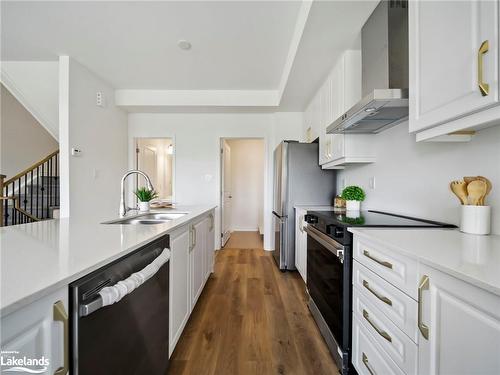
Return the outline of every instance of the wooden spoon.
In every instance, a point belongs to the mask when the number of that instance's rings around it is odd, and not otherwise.
[[[481,199],[480,204],[481,205],[485,205],[484,202],[487,195],[491,192],[492,188],[492,184],[490,180],[485,177],[481,176],[477,176],[477,179],[485,182],[487,186],[487,189],[484,197]]]
[[[450,183],[450,187],[453,193],[457,196],[460,201],[462,205],[467,205],[468,201],[467,190],[467,184],[463,181],[453,181]]]
[[[485,197],[487,190],[487,184],[485,181],[479,180],[475,180],[467,184],[467,191],[469,199],[469,204],[474,205],[480,205],[481,200]]]

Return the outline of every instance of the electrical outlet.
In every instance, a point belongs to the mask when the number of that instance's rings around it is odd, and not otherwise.
[[[342,180],[340,181],[341,185],[341,190],[342,190],[347,186],[347,182],[345,177],[340,179]]]
[[[376,187],[375,177],[370,177],[369,181],[369,185],[370,189],[375,189]]]
[[[104,107],[105,105],[105,101],[104,94],[101,92],[97,92],[96,95],[96,105],[100,107]]]

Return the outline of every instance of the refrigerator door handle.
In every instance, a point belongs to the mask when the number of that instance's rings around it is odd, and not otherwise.
[[[278,219],[282,220],[287,218],[287,216],[283,216],[279,215],[276,211],[272,211],[272,214],[278,218]]]

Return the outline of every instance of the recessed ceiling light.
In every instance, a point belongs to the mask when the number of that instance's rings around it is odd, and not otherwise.
[[[367,108],[366,107],[365,112],[369,113],[377,111],[376,110],[376,108],[374,107],[368,107],[370,108]]]
[[[191,48],[191,43],[189,41],[185,40],[179,40],[178,43],[177,42],[179,48],[183,50],[190,50]]]

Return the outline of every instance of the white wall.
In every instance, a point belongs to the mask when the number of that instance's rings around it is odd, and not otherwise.
[[[175,165],[175,201],[181,204],[215,204],[220,207],[220,138],[263,138],[265,145],[265,160],[266,164],[264,182],[266,188],[264,192],[264,248],[272,249],[271,229],[272,193],[272,157],[275,146],[283,139],[298,139],[301,135],[302,113],[284,113],[238,114],[234,113],[216,114],[185,114],[177,113],[165,114],[159,113],[143,114],[129,114],[129,145],[133,145],[134,137],[170,137],[174,139]],[[216,244],[220,247],[220,240],[217,235],[220,231],[220,212],[218,207],[216,211]],[[133,153],[129,152],[129,166],[133,166]]]
[[[231,224],[231,230],[238,231],[256,231],[263,226],[263,209],[264,187],[264,141],[257,139],[229,139],[227,142],[231,149],[231,193],[232,197]]]
[[[59,131],[58,116],[58,71],[59,67],[57,61],[2,61],[0,66],[1,70],[1,81],[9,90],[13,95],[49,133],[57,140]]]
[[[493,185],[493,189],[486,202],[493,207],[492,233],[500,234],[500,126],[482,130],[476,134],[470,143],[449,143],[415,142],[415,136],[408,134],[408,124],[405,123],[373,136],[376,150],[376,163],[348,168],[338,173],[338,186],[339,192],[343,178],[348,186],[353,184],[362,186],[368,195],[363,207],[369,209],[376,209],[459,224],[459,200],[450,192],[449,183],[453,180],[459,180],[464,176],[482,175],[490,179]],[[376,179],[376,190],[369,189],[369,179],[373,175]]]
[[[79,63],[63,55],[60,59],[60,117],[61,181],[61,215],[82,218],[94,221],[100,221],[117,217],[119,208],[120,192],[120,180],[127,168],[127,113],[114,105],[114,89]],[[105,99],[105,107],[96,106],[96,92],[103,92]],[[71,156],[69,150],[74,147],[82,151],[81,156]]]
[[[5,175],[9,178],[24,170],[58,149],[58,143],[17,100],[3,85],[0,85],[1,89],[1,109],[0,132],[1,136],[0,151],[0,173]]]

